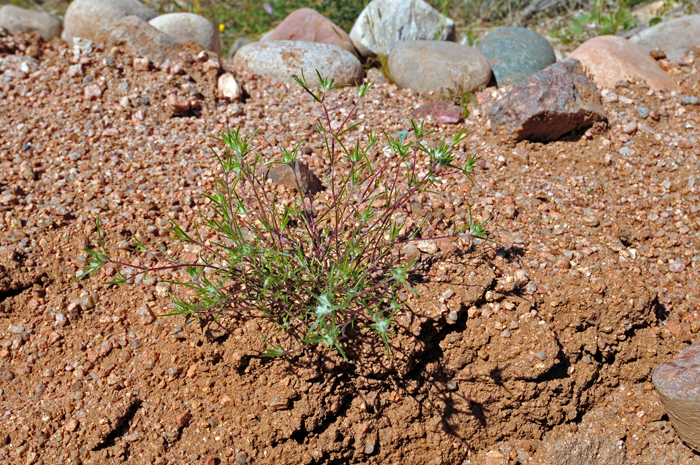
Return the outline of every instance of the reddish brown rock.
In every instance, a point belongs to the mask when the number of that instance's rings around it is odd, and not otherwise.
[[[605,121],[606,117],[602,104],[600,95],[591,79],[585,74],[580,63],[573,59],[555,64],[521,82],[508,93],[490,109],[489,114],[494,133],[505,133],[509,138],[519,141],[526,139],[536,141],[552,141],[570,132],[587,128],[599,121]]]
[[[645,50],[621,37],[615,36],[600,36],[589,40],[580,46],[570,54],[569,58],[579,60],[592,74],[598,89],[613,88],[618,81],[637,80],[645,81],[653,90],[660,90],[664,88],[671,90],[680,90],[678,84],[666,73],[662,70],[654,59]]]
[[[335,45],[348,51],[354,53],[354,47],[352,42],[347,33],[331,21],[316,11],[310,8],[301,8],[293,12],[284,19],[264,40],[288,40],[323,43]]]
[[[423,119],[428,116],[432,116],[437,121],[444,124],[456,124],[461,123],[464,119],[464,109],[460,106],[441,101],[431,101],[423,104],[411,112],[412,117],[419,119]]]

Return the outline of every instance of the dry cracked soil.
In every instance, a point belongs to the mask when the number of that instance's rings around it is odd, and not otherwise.
[[[277,146],[303,141],[305,163],[319,175],[330,167],[315,127],[321,111],[300,89],[237,74],[246,94],[243,103],[217,100],[214,85],[217,68],[186,55],[178,66],[134,70],[133,58],[114,48],[75,58],[65,44],[20,36],[3,38],[4,56],[35,57],[27,67],[0,77],[0,462],[18,464],[244,464],[539,464],[700,463],[698,455],[678,440],[651,383],[651,371],[686,347],[700,329],[698,277],[700,156],[698,106],[682,104],[679,95],[651,91],[638,83],[623,84],[604,96],[609,124],[550,143],[512,143],[492,135],[486,113],[505,91],[489,88],[481,92],[465,123],[471,134],[458,148],[461,159],[474,152],[481,157],[473,184],[449,175],[438,191],[415,198],[405,221],[428,219],[427,227],[438,233],[467,220],[469,203],[478,218],[492,217],[488,227],[498,244],[457,242],[420,243],[417,286],[421,298],[406,297],[410,310],[397,315],[393,357],[388,359],[382,346],[366,340],[349,348],[349,362],[323,350],[309,350],[291,358],[260,358],[267,321],[255,319],[187,320],[183,317],[155,317],[170,310],[168,274],[117,287],[102,284],[116,273],[110,266],[95,276],[72,282],[86,264],[83,248],[97,246],[96,218],[100,216],[106,245],[118,259],[146,262],[131,250],[137,238],[153,249],[162,245],[185,257],[195,252],[168,240],[168,217],[191,229],[197,213],[211,214],[204,193],[211,191],[219,169],[210,149],[222,149],[211,137],[238,123],[246,133],[258,130],[254,148],[268,161],[277,157]],[[412,109],[432,98],[382,82],[374,86],[359,108],[357,120],[391,133],[409,128]],[[663,65],[687,88],[700,76],[691,58]],[[341,90],[328,101],[339,120],[354,101],[352,90]],[[427,119],[435,138],[454,135],[462,125],[443,125]],[[177,98],[187,99],[187,112],[172,110]],[[292,199],[291,190],[274,186],[283,202]],[[376,157],[391,156],[380,144]],[[638,107],[650,110],[643,120]]]

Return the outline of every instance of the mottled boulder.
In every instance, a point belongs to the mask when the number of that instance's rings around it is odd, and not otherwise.
[[[678,436],[688,445],[696,451],[700,451],[700,381],[700,341],[697,341],[678,354],[675,358],[657,367],[653,372],[652,381]]]
[[[374,0],[366,6],[357,19],[350,33],[350,37],[356,48],[362,56],[384,55],[388,56],[397,44],[404,41],[427,40],[434,40],[437,35],[440,40],[447,40],[454,41],[455,35],[455,22],[444,16],[423,0]]]
[[[439,93],[444,90],[451,89],[459,91],[474,91],[489,82],[491,75],[491,71],[488,62],[478,50],[468,46],[452,42],[426,40],[402,42],[396,46],[389,57],[388,66],[392,80],[401,87],[408,88],[422,92],[431,92]]]
[[[640,47],[621,37],[615,36],[598,36],[587,41],[572,52],[568,58],[579,60],[591,73],[599,89],[614,88],[617,82],[629,80],[642,80],[655,90],[667,89],[672,90],[680,90],[679,86],[667,73],[663,71],[652,57]]]
[[[185,51],[185,44],[196,46],[203,50],[199,45],[191,41],[181,41],[155,28],[146,22],[135,16],[129,16],[119,20],[108,29],[103,30],[100,36],[109,46],[119,46],[131,53],[150,58],[154,62],[161,63],[167,59],[176,60],[180,52]]]
[[[150,25],[180,41],[187,40],[191,40],[198,43],[208,50],[218,55],[221,55],[221,44],[218,31],[210,21],[202,16],[191,13],[172,13],[159,16],[149,21]]]
[[[122,18],[128,16],[136,16],[147,21],[157,16],[156,12],[145,6],[137,0],[74,0],[67,9],[64,19],[64,29],[61,38],[72,47],[73,36],[88,39],[98,43],[102,28],[109,29]]]
[[[233,62],[236,69],[242,71],[246,71],[267,79],[272,79],[291,84],[295,84],[293,75],[301,77],[302,69],[309,85],[316,87],[317,83],[316,69],[325,78],[334,78],[337,84],[355,84],[362,81],[364,73],[362,65],[356,56],[349,52],[333,45],[310,42],[290,41],[261,41],[244,46],[235,54]]]
[[[635,35],[630,38],[630,42],[634,43],[647,52],[649,52],[657,47],[665,52],[668,59],[672,60],[676,60],[685,56],[687,50],[695,46],[700,45],[700,14],[684,16],[661,23],[646,29]]]
[[[284,19],[270,34],[265,37],[265,40],[288,40],[323,43],[335,45],[348,51],[354,54],[354,46],[348,34],[330,20],[311,8],[301,8],[293,12]]]
[[[606,120],[600,94],[592,81],[585,73],[580,63],[574,59],[554,64],[521,82],[517,85],[490,109],[489,114],[494,133],[501,133],[515,141],[527,140],[540,141],[552,141],[570,132],[587,128],[597,122]]]
[[[522,27],[503,27],[495,30],[486,35],[478,45],[478,49],[487,59],[491,67],[496,84],[500,87],[516,84],[522,80],[556,62],[556,57],[550,43],[538,33]]]
[[[17,34],[27,32],[35,32],[42,36],[44,40],[48,41],[61,34],[62,27],[60,21],[49,14],[25,9],[12,5],[6,5],[0,8],[0,27],[5,27],[11,34]]]

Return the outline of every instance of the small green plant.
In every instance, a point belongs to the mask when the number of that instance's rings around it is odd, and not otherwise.
[[[374,56],[369,58],[365,66],[368,68],[372,68],[376,67],[388,82],[393,83],[393,80],[391,74],[388,63],[388,56],[383,54],[378,54]]]
[[[675,3],[676,4],[680,5],[680,9],[687,15],[692,14],[697,8],[697,3],[692,0],[663,0],[663,4],[661,6],[656,12],[654,17],[649,21],[649,26],[653,26],[658,24],[663,21],[664,18],[671,9]]]
[[[226,148],[216,154],[221,170],[214,192],[207,195],[214,215],[200,215],[201,222],[189,233],[173,221],[171,231],[175,239],[200,250],[197,261],[185,262],[162,250],[153,254],[139,241],[135,249],[156,259],[155,265],[137,265],[111,259],[98,226],[99,250],[87,249],[88,265],[76,279],[82,279],[109,263],[119,270],[115,284],[130,282],[123,268],[146,275],[164,271],[177,272],[182,278],[169,281],[190,293],[184,297],[173,296],[173,315],[245,318],[262,317],[272,322],[276,332],[263,331],[268,357],[288,354],[313,346],[326,346],[346,357],[345,347],[359,328],[366,328],[377,335],[389,354],[394,315],[400,310],[399,293],[413,290],[408,277],[414,265],[401,251],[407,242],[453,237],[487,239],[486,221],[478,221],[470,215],[468,222],[436,238],[419,237],[420,225],[408,229],[404,223],[410,203],[417,195],[435,188],[445,174],[460,174],[471,179],[477,157],[469,155],[458,168],[456,148],[467,135],[464,130],[431,146],[423,139],[431,133],[414,120],[410,129],[382,135],[393,155],[389,159],[379,149],[380,133],[367,131],[365,144],[348,136],[363,123],[349,121],[372,84],[360,84],[356,89],[355,104],[337,123],[329,111],[328,95],[340,86],[318,75],[318,89],[311,88],[303,74],[295,80],[321,106],[323,116],[316,128],[322,134],[331,168],[325,176],[326,191],[314,193],[304,190],[298,177],[294,203],[283,203],[263,177],[270,165],[252,150],[253,135],[242,134],[241,128],[229,129],[216,139]],[[281,148],[282,163],[295,167],[299,144],[290,149]]]
[[[603,35],[614,35],[621,31],[625,31],[630,29],[636,25],[636,20],[632,14],[629,7],[629,0],[620,0],[615,11],[606,11],[605,4],[605,0],[594,0],[594,9],[589,13],[578,15],[571,19],[567,30],[563,31],[554,30],[550,30],[549,34],[553,37],[557,38],[562,44],[579,44],[591,37]]]
[[[463,116],[466,120],[470,113],[469,106],[471,104],[478,103],[478,100],[474,94],[467,88],[465,89],[461,84],[455,88],[447,88],[447,90],[442,92],[442,98],[443,100],[454,104],[463,107]]]
[[[434,39],[436,41],[440,40],[443,30],[444,25],[444,21],[446,17],[449,0],[441,0],[441,11],[439,19],[438,26]]]

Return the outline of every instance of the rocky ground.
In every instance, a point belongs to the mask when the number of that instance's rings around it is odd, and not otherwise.
[[[380,345],[364,347],[347,364],[333,354],[312,351],[293,359],[260,359],[265,321],[224,319],[189,323],[182,317],[154,317],[169,310],[167,276],[118,287],[102,285],[115,270],[72,283],[86,263],[83,248],[97,246],[96,217],[101,217],[107,248],[123,259],[142,260],[129,250],[137,238],[153,248],[164,245],[175,253],[192,254],[168,240],[168,216],[191,228],[197,212],[209,212],[203,193],[211,192],[218,167],[209,148],[221,148],[211,137],[239,123],[246,132],[257,130],[256,148],[268,161],[276,158],[277,144],[304,143],[304,161],[318,174],[329,168],[320,138],[312,129],[321,112],[300,89],[237,74],[248,97],[240,104],[215,98],[216,63],[185,54],[169,66],[146,66],[114,48],[78,57],[57,39],[47,44],[28,37],[5,37],[0,52],[13,54],[0,75],[0,407],[0,458],[7,463],[176,463],[302,463],[477,464],[700,463],[698,456],[678,440],[651,383],[651,370],[684,349],[700,329],[698,277],[699,107],[685,94],[655,92],[631,82],[603,95],[609,124],[550,143],[511,142],[493,135],[486,113],[508,89],[481,91],[466,123],[472,133],[460,148],[462,159],[473,152],[481,156],[474,184],[450,177],[441,191],[416,198],[409,215],[419,221],[427,216],[435,233],[466,221],[468,202],[480,218],[491,217],[490,230],[499,245],[456,243],[422,244],[420,299],[407,298],[412,311],[399,315],[395,356],[389,361]],[[398,88],[370,74],[378,82],[358,110],[367,127],[393,132],[409,128],[412,109],[436,97]],[[686,89],[700,76],[691,56],[667,65]],[[331,97],[331,108],[342,116],[353,99],[349,89]],[[438,139],[462,128],[427,120]],[[293,192],[279,186],[278,193],[291,199]],[[391,154],[379,146],[378,158]]]

